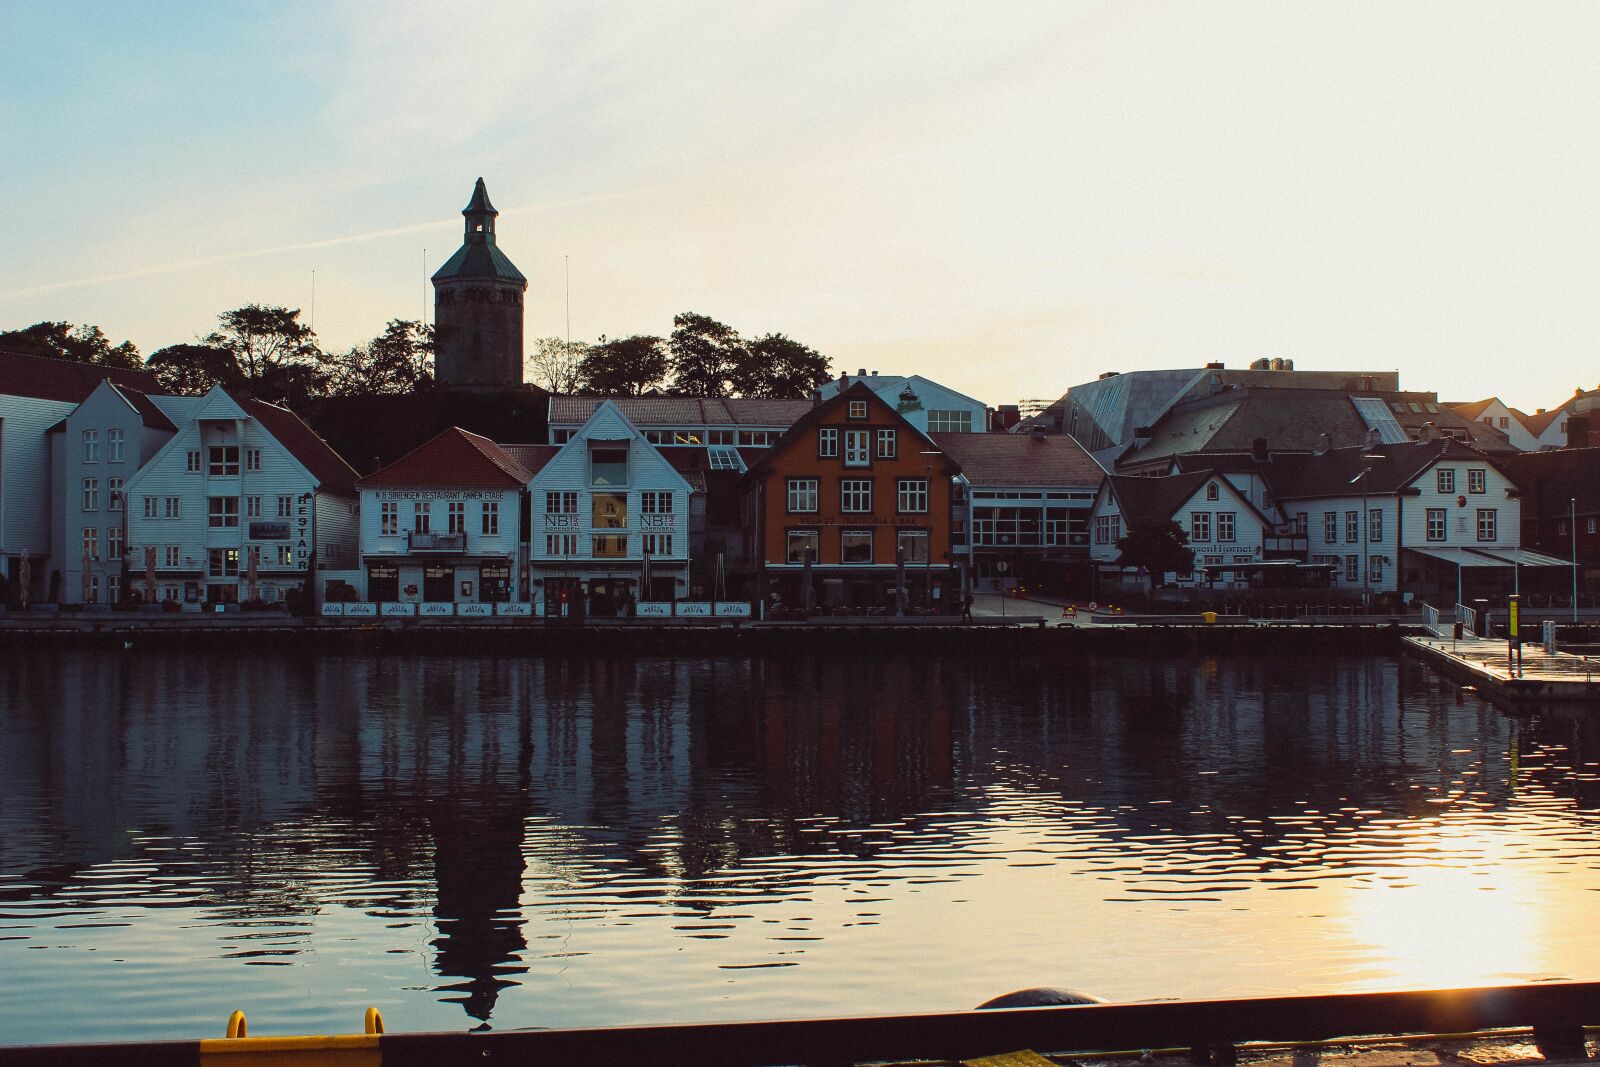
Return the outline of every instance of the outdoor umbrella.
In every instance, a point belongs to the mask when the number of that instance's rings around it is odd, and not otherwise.
[[[146,546],[144,550],[146,601],[150,603],[156,603],[156,568],[157,550],[155,546]]]
[[[813,551],[809,546],[804,549],[804,558],[801,594],[803,611],[809,614],[813,606],[813,594],[812,573]]]
[[[256,545],[249,548],[247,568],[247,583],[248,599],[253,600],[257,599],[258,572],[258,566],[260,546]]]
[[[18,576],[20,604],[26,610],[30,598],[31,576],[31,560],[26,556],[22,556]]]
[[[896,614],[902,616],[906,613],[907,601],[905,583],[906,578],[905,571],[905,557],[904,548],[897,549],[896,558]]]
[[[91,570],[90,566],[91,555],[86,544],[83,551],[82,586],[82,602],[86,604],[91,602],[91,591],[90,587],[91,577]]]

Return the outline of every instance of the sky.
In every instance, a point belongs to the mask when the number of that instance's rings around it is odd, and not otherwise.
[[[1051,398],[1103,372],[1289,357],[1302,369],[1399,369],[1403,386],[1463,401],[1493,395],[1531,411],[1600,384],[1600,62],[1600,5],[1442,3],[759,3],[83,3],[4,0],[0,4],[0,330],[48,319],[92,324],[149,352],[205,334],[221,312],[251,302],[301,307],[330,350],[371,339],[389,319],[432,316],[427,276],[461,243],[461,210],[481,174],[498,209],[499,244],[528,278],[526,337],[566,335],[579,339],[670,331],[674,313],[697,310],[752,336],[781,331],[831,356],[835,371],[922,374],[992,404]]]

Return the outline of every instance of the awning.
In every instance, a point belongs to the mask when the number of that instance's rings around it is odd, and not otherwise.
[[[1570,562],[1520,548],[1418,547],[1407,546],[1406,551],[1432,557],[1464,568],[1511,567],[1515,565],[1527,567],[1570,566]]]
[[[1309,563],[1291,559],[1278,559],[1226,564],[1204,564],[1198,569],[1204,572],[1269,572],[1295,570],[1316,571],[1333,571],[1339,569],[1339,564],[1331,563]]]

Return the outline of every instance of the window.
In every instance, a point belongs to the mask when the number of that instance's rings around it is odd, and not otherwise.
[[[393,536],[398,534],[398,503],[392,501],[380,503],[380,536]]]
[[[578,493],[570,492],[546,492],[546,512],[552,514],[576,514],[578,509]]]
[[[575,556],[577,551],[577,536],[573,534],[546,534],[546,556]]]
[[[592,555],[596,558],[625,558],[627,554],[627,545],[628,539],[626,535],[593,535],[592,540]]]
[[[624,486],[628,484],[628,449],[623,447],[591,445],[589,456],[590,460],[590,484],[597,486]]]
[[[124,507],[124,478],[109,478],[108,483],[108,509],[113,512],[121,512]]]
[[[867,513],[872,511],[872,483],[870,479],[843,479],[840,483],[840,510],[847,513]]]
[[[738,431],[738,444],[743,447],[759,447],[763,448],[770,447],[772,436],[771,431]]]
[[[789,529],[787,533],[786,562],[801,564],[807,562],[808,554],[811,562],[817,562],[820,550],[820,531],[813,529]]]
[[[82,555],[85,560],[99,560],[98,529],[90,527],[82,528]]]
[[[262,501],[261,496],[250,496],[245,498],[245,518],[260,518],[262,513],[261,507]]]
[[[661,533],[663,534],[642,534],[643,554],[655,556],[671,556],[673,549],[673,538],[671,534]]]
[[[1382,543],[1384,535],[1383,511],[1376,509],[1368,509],[1368,542]]]
[[[732,446],[736,444],[736,436],[734,431],[728,430],[708,430],[707,435],[707,444],[714,446]]]
[[[818,511],[818,480],[814,478],[789,478],[787,485],[787,511],[791,513],[809,513]]]
[[[208,528],[237,528],[239,524],[239,497],[208,497]]]
[[[186,459],[186,473],[199,473],[201,469],[201,453],[197,450],[190,450],[185,453]]]
[[[846,430],[845,435],[845,442],[844,463],[845,467],[865,467],[870,465],[869,438],[869,430]]]
[[[929,533],[925,530],[900,530],[897,534],[897,547],[898,557],[906,563],[925,564],[929,562]]]
[[[125,431],[119,428],[108,429],[107,437],[108,453],[108,462],[120,463],[125,461]]]
[[[852,419],[863,419],[867,417],[868,411],[868,403],[864,400],[849,400],[847,406],[848,417]]]
[[[929,487],[927,479],[898,479],[898,512],[903,513],[926,513],[929,509]]]
[[[1346,511],[1345,516],[1345,543],[1356,543],[1360,536],[1360,513],[1356,511]]]
[[[1211,540],[1211,516],[1209,512],[1192,512],[1190,518],[1190,539],[1195,542],[1207,542]]]
[[[1095,520],[1095,543],[1104,545],[1114,545],[1121,538],[1121,521],[1119,515],[1097,516]]]
[[[88,578],[88,591],[86,603],[98,603],[100,598],[100,576],[92,573]]]
[[[1446,538],[1446,510],[1442,508],[1428,508],[1426,512],[1426,541],[1431,542],[1444,542]]]
[[[261,471],[261,449],[257,448],[250,448],[246,450],[246,471]]]
[[[83,510],[89,512],[98,510],[98,479],[84,479],[82,484],[83,492]]]
[[[1468,494],[1486,494],[1486,469],[1476,468],[1468,468],[1467,475]]]
[[[893,428],[881,428],[876,431],[876,454],[878,458],[895,458],[897,451],[897,434]]]
[[[707,450],[709,468],[713,470],[732,470],[739,471],[744,469],[742,461],[737,450],[731,447],[712,447]]]
[[[99,430],[83,430],[82,435],[82,463],[87,464],[98,463],[100,458]]]
[[[485,536],[498,536],[499,530],[499,501],[486,501],[481,503],[480,510],[480,533]]]
[[[672,445],[681,446],[697,446],[703,444],[701,436],[697,431],[680,430],[673,433]]]
[[[1215,482],[1207,483],[1205,498],[1207,502],[1214,502],[1219,500],[1220,494],[1219,487]]]
[[[568,443],[572,437],[573,431],[569,429],[560,429],[551,431],[550,438],[551,443],[556,445]]]
[[[277,564],[281,567],[289,567],[293,565],[292,547],[287,545],[279,545],[277,555]]]
[[[1586,519],[1585,533],[1590,534],[1595,534],[1597,531],[1597,519],[1594,517],[1590,517]]]
[[[972,432],[972,413],[967,410],[952,410],[930,409],[927,413],[927,424],[929,432]]]
[[[1497,540],[1497,509],[1477,509],[1477,541],[1482,542],[1492,542]]]
[[[646,491],[640,493],[641,507],[641,514],[658,514],[669,515],[673,513],[673,500],[671,491]]]
[[[841,551],[840,562],[844,564],[869,564],[873,562],[873,531],[869,529],[865,530],[854,530],[846,529],[841,532]]]
[[[1345,580],[1350,581],[1358,581],[1360,578],[1360,560],[1358,556],[1354,555],[1347,555],[1345,558]]]
[[[280,518],[288,518],[292,516],[293,510],[293,500],[292,496],[286,495],[281,495],[277,497],[277,516]]]
[[[431,515],[429,502],[416,500],[413,504],[413,517],[412,528],[413,532],[425,534],[431,532]]]
[[[1369,557],[1367,562],[1368,566],[1368,576],[1370,581],[1377,583],[1383,581],[1383,561],[1381,557]]]
[[[1219,543],[1233,543],[1236,538],[1236,512],[1217,512],[1216,517],[1216,538]]]
[[[1324,512],[1324,541],[1329,544],[1336,543],[1338,539],[1338,517],[1337,512]]]
[[[237,577],[239,573],[239,550],[235,548],[213,548],[208,550],[208,576],[213,578],[228,577]]]
[[[465,508],[464,501],[449,502],[447,520],[449,534],[459,534],[464,532],[465,524],[464,518]]]
[[[592,507],[591,524],[594,529],[624,529],[628,526],[627,495],[620,493],[594,493],[592,497]]]
[[[163,517],[167,519],[172,519],[176,520],[181,518],[181,501],[179,496],[167,496],[163,498]]]
[[[1508,427],[1509,420],[1509,416],[1500,416],[1498,419],[1499,428],[1504,429]]]
[[[212,476],[237,476],[240,470],[239,463],[239,446],[211,446],[208,450],[208,474]]]
[[[839,440],[839,432],[837,428],[827,427],[818,430],[818,457],[823,458],[832,458],[838,456]]]
[[[123,543],[124,533],[122,529],[114,526],[107,529],[107,559],[119,562],[123,557]]]
[[[1437,486],[1437,491],[1443,493],[1455,493],[1455,471],[1451,468],[1440,468],[1436,470]]]
[[[181,555],[179,546],[173,545],[164,546],[164,553],[163,566],[170,569],[178,568],[181,563]]]

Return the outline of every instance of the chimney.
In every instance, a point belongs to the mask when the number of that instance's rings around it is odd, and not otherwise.
[[[1369,427],[1366,434],[1364,449],[1369,452],[1379,447],[1381,443],[1381,435],[1377,428],[1373,427]]]
[[[1249,370],[1266,370],[1271,369],[1271,360],[1267,358],[1258,358],[1249,364]]]
[[[1225,363],[1218,361],[1206,363],[1204,369],[1211,370],[1220,370],[1225,368]]]
[[[848,389],[851,383],[846,371],[841,373],[839,389],[841,393]]]
[[[822,395],[820,389],[814,389],[811,393],[811,400],[814,408],[822,403]]]
[[[1536,414],[1540,415],[1545,414],[1547,409],[1543,407],[1536,408]]]
[[[1423,423],[1420,429],[1418,441],[1429,442],[1435,440],[1437,427],[1433,421],[1428,421]]]
[[[1107,371],[1098,375],[1098,380],[1104,380],[1115,376],[1120,372],[1114,371]]]
[[[1037,442],[1045,442],[1047,438],[1045,430],[1039,426],[1035,426],[1030,432],[1030,437]]]
[[[1252,442],[1252,455],[1254,460],[1258,463],[1264,463],[1268,461],[1269,456],[1267,439],[1263,437],[1255,437]]]
[[[865,368],[858,368],[858,378],[864,378],[867,376],[867,372]]]
[[[1315,455],[1325,455],[1331,450],[1331,439],[1329,433],[1323,432],[1318,435],[1318,442],[1314,452]]]

